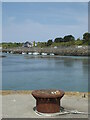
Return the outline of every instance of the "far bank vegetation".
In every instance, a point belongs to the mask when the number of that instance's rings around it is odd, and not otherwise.
[[[37,46],[32,46],[35,47],[42,47],[40,48],[45,47],[53,47],[58,46],[56,47],[63,46],[68,46],[79,45],[77,46],[84,45],[90,45],[90,33],[87,32],[83,34],[83,38],[81,40],[80,38],[76,39],[75,38],[73,35],[67,35],[62,38],[63,37],[58,37],[54,39],[55,40],[50,39],[46,42],[37,42]],[[10,43],[4,42],[3,41],[0,45],[2,45],[2,48],[11,48],[18,47],[22,47],[24,43],[18,43],[14,42],[16,43],[8,42]],[[35,40],[34,43],[35,45]]]

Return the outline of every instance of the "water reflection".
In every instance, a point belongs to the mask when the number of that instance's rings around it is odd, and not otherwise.
[[[19,90],[28,89],[26,90],[35,89],[48,88],[63,89],[69,91],[87,91],[88,81],[88,58],[86,57],[76,57],[66,56],[68,57],[60,56],[55,56],[57,57],[51,56],[39,56],[21,55],[17,55],[7,54],[7,56],[4,60],[3,58],[3,89],[12,89]]]

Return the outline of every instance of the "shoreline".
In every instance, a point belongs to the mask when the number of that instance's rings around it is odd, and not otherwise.
[[[8,95],[19,94],[22,95],[20,94],[24,95],[27,94],[27,95],[31,94],[33,90],[0,90],[0,95]],[[82,96],[83,98],[84,94],[86,96],[90,95],[90,92],[85,92],[71,91],[64,91],[65,93],[65,95],[72,96]]]
[[[77,46],[70,46],[66,47],[65,46],[61,47],[57,47],[57,48],[52,47],[48,47],[42,48],[36,47],[28,48],[24,47],[10,48],[6,48],[8,49],[4,48],[0,51],[4,53],[20,54],[24,53],[25,55],[25,53],[27,54],[31,53],[30,54],[36,53],[35,52],[40,54],[44,53],[48,53],[46,54],[49,55],[53,53],[54,55],[67,56],[89,56],[89,50],[88,46],[81,46],[80,48]]]

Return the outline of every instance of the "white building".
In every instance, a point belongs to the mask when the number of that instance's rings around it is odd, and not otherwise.
[[[23,46],[24,47],[29,47],[27,48],[32,47],[36,46],[34,47],[36,47],[37,45],[36,41],[35,44],[33,41],[29,42],[28,41],[24,43]]]
[[[27,48],[32,47],[33,47],[33,44],[32,43],[27,41],[27,43],[26,41],[23,45],[23,47],[29,47]]]

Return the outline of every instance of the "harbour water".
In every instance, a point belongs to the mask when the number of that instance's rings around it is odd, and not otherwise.
[[[35,55],[19,54],[15,54],[5,53],[6,57],[2,58],[2,89],[5,90],[26,90],[45,89],[61,89],[65,91],[74,91],[87,92],[88,90],[88,57],[67,56],[47,56]]]

